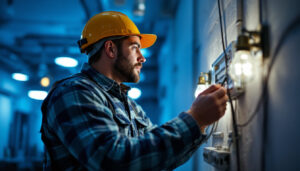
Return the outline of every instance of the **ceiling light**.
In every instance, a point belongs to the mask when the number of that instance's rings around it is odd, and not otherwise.
[[[48,87],[50,83],[50,81],[49,77],[43,77],[40,82],[40,84],[44,87]]]
[[[46,91],[38,90],[30,90],[29,92],[28,90],[28,95],[31,99],[40,100],[44,100],[46,97],[48,93]]]
[[[18,81],[28,81],[28,76],[26,74],[20,73],[13,73],[12,76],[12,78]]]
[[[138,5],[138,9],[144,11],[145,9],[145,4],[143,3],[139,3]]]
[[[55,63],[60,66],[67,67],[76,67],[78,65],[78,61],[76,59],[69,57],[59,57],[55,58]]]
[[[136,0],[134,5],[133,10],[134,15],[139,16],[144,16],[146,7],[145,4],[144,0]]]
[[[128,92],[128,96],[132,98],[133,99],[138,99],[141,95],[141,90],[137,88],[131,88]]]

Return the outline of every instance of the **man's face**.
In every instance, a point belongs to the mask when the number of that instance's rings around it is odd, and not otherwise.
[[[138,82],[140,78],[140,73],[142,66],[142,62],[143,64],[146,60],[142,55],[140,49],[140,38],[137,36],[131,36],[127,39],[123,40],[123,41],[118,49],[118,53],[117,58],[114,65],[114,68],[116,72],[115,74],[117,75],[122,82]]]

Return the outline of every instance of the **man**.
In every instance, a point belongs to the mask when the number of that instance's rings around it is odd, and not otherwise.
[[[180,114],[172,120],[160,126],[154,126],[139,105],[127,97],[126,92],[129,88],[121,82],[138,82],[142,65],[146,60],[142,55],[140,49],[151,46],[156,41],[156,36],[149,34],[141,34],[133,22],[125,14],[110,11],[98,14],[88,21],[82,33],[82,38],[79,43],[82,52],[86,52],[89,58],[89,63],[84,65],[80,73],[60,81],[54,85],[42,105],[43,119],[41,131],[43,140],[46,147],[44,169],[61,170],[167,170],[175,168],[185,162],[199,146],[206,137],[201,131],[208,125],[216,121],[225,114],[227,97],[225,89],[218,85],[212,86],[199,95],[188,111]]]

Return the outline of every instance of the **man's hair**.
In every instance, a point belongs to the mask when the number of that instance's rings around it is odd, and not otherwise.
[[[92,56],[88,59],[88,63],[91,65],[98,61],[100,59],[102,51],[104,48],[104,46],[106,41],[105,41],[100,49]],[[122,53],[121,49],[122,51],[121,46],[123,41],[129,37],[128,36],[124,37],[123,37],[119,39],[110,40],[116,45],[118,53],[118,54]],[[87,49],[87,51],[91,51],[93,49],[89,48],[91,49]]]

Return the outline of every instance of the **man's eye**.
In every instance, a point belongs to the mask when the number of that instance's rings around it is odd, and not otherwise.
[[[138,46],[133,46],[132,49],[136,50],[137,48],[138,50]]]

